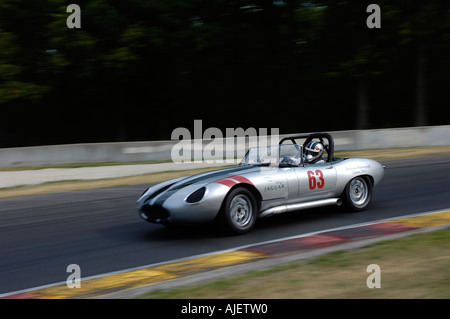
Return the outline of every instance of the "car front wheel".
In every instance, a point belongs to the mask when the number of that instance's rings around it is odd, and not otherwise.
[[[245,188],[236,188],[229,193],[224,203],[223,212],[223,221],[227,229],[232,232],[238,234],[242,234],[251,230],[256,222],[257,210],[256,200],[251,192]]]

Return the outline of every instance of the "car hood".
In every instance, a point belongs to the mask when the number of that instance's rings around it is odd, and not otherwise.
[[[155,185],[146,190],[139,199],[137,203],[142,203],[150,199],[165,193],[166,195],[161,196],[161,200],[166,197],[175,192],[183,189],[188,186],[195,184],[199,185],[205,185],[209,183],[214,182],[223,178],[239,174],[243,174],[251,172],[254,170],[259,169],[258,167],[250,166],[244,165],[246,166],[240,166],[210,171],[189,176],[185,177],[172,179]]]
[[[242,174],[247,173],[252,171],[256,168],[252,166],[237,166],[239,167],[226,168],[193,175],[182,179],[171,186],[170,189],[180,189],[187,186],[194,184],[206,184],[227,177],[238,174]]]

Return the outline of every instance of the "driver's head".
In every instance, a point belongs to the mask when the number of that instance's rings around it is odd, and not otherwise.
[[[305,150],[305,157],[307,162],[310,163],[314,163],[321,159],[322,156],[324,152],[324,147],[322,143],[317,141],[311,141],[306,145]]]

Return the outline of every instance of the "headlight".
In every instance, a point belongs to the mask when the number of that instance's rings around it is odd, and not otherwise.
[[[186,199],[186,202],[189,203],[195,203],[200,201],[203,197],[206,191],[206,187],[203,187],[199,189],[190,194]]]

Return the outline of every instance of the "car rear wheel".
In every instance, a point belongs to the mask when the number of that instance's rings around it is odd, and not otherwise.
[[[344,192],[344,199],[347,207],[354,211],[361,211],[366,209],[370,202],[372,198],[372,185],[370,181],[366,178],[361,176],[359,176],[352,179],[347,185]]]
[[[257,210],[257,206],[256,201],[252,193],[247,188],[236,188],[229,193],[224,203],[223,212],[223,223],[227,230],[237,234],[242,234],[251,230],[256,222]]]

